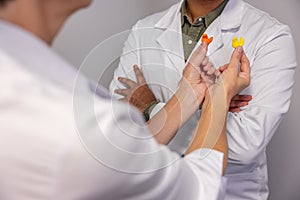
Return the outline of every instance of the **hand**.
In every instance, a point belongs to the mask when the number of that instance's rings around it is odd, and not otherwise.
[[[250,95],[237,95],[233,97],[231,102],[230,104],[229,111],[233,113],[238,112],[242,111],[241,110],[241,107],[247,106],[250,101],[252,100],[252,96]],[[222,73],[227,69],[229,64],[227,64],[219,68],[220,74],[221,76],[221,72]]]
[[[247,106],[252,99],[252,96],[250,95],[237,95],[233,97],[230,104],[229,111],[233,113],[237,113],[241,111],[241,107]]]
[[[183,71],[183,78],[182,82],[186,81],[189,84],[197,98],[197,101],[198,105],[202,102],[205,95],[205,93],[207,89],[210,85],[214,84],[216,78],[219,74],[219,71],[215,69],[212,63],[210,63],[208,57],[206,56],[207,50],[207,45],[206,43],[202,43],[194,53]]]
[[[220,87],[224,89],[227,95],[228,100],[230,100],[248,86],[249,86],[250,82],[250,64],[248,59],[244,52],[242,47],[237,47],[239,48],[236,48],[232,55],[231,60],[229,64],[224,66],[219,69],[222,73],[219,77],[217,84]],[[238,70],[239,66],[240,64],[240,70]]]
[[[138,82],[135,82],[127,78],[119,77],[118,80],[128,88],[124,89],[118,89],[114,91],[116,93],[125,97],[120,100],[122,100],[128,102],[136,107],[142,112],[153,102],[157,100],[156,99],[153,93],[147,84],[145,79],[141,71],[137,65],[133,66],[137,81]]]

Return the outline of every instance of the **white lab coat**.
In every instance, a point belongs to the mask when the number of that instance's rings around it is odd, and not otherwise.
[[[79,74],[67,63],[57,55],[43,42],[28,32],[0,20],[0,153],[0,199],[5,200],[120,200],[145,200],[149,199],[180,200],[184,199],[215,200],[220,193],[222,179],[221,175],[223,158],[223,153],[206,149],[196,151],[184,158],[180,158],[164,146],[158,145],[148,132],[139,113],[127,106],[109,99],[107,93],[101,88],[96,91],[101,97],[95,96],[89,89],[87,80]]]
[[[294,78],[296,64],[295,51],[290,29],[265,13],[240,0],[229,0],[223,12],[207,29],[206,33],[214,38],[208,49],[208,56],[217,68],[229,62],[233,49],[231,45],[232,39],[236,36],[245,38],[244,48],[251,64],[251,85],[242,93],[253,95],[253,101],[239,113],[229,113],[227,127],[229,146],[229,158],[227,175],[227,200],[238,200],[245,199],[250,200],[267,199],[268,193],[268,177],[265,150],[281,121],[284,114],[288,111]],[[163,107],[164,103],[168,101],[176,90],[182,75],[182,71],[185,65],[182,40],[180,10],[181,2],[167,10],[153,15],[139,21],[134,27],[128,39],[125,43],[119,66],[115,71],[114,78],[110,86],[111,94],[116,87],[123,88],[117,81],[117,77],[125,76],[135,80],[131,65],[139,64],[151,88],[158,100],[162,102],[152,111],[155,112]],[[191,132],[195,129],[200,113],[196,113],[180,130],[169,146],[180,154],[184,152],[193,136]]]

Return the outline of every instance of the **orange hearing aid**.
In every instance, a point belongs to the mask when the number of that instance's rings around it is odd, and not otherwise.
[[[203,34],[202,38],[202,42],[208,43],[206,44],[208,45],[213,41],[213,37],[208,38],[208,35],[207,34]]]

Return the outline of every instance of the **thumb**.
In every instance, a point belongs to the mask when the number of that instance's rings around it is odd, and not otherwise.
[[[244,73],[248,76],[250,77],[250,63],[245,53],[243,51],[241,58],[241,64],[240,71]]]
[[[229,68],[234,68],[238,69],[237,68],[240,63],[243,53],[243,48],[239,46],[239,47],[236,48],[233,53],[231,59],[230,63]]]
[[[189,63],[193,65],[195,67],[196,67],[200,66],[202,62],[206,56],[207,50],[207,45],[204,41],[195,51],[192,55],[190,60]]]
[[[242,84],[243,89],[247,87],[248,86],[249,86],[251,80],[250,75],[250,64],[248,59],[246,55],[245,54],[244,52],[242,55],[240,68],[239,79],[239,80]]]

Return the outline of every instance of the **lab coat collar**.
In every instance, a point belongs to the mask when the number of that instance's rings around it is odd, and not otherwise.
[[[229,0],[222,13],[220,16],[220,22],[222,31],[223,30],[229,30],[237,28],[239,28],[241,24],[242,20],[243,13],[244,9],[244,2],[241,0]]]
[[[214,37],[214,41],[209,46],[207,55],[210,56],[214,53],[218,51],[224,44],[223,36],[222,31],[227,31],[234,30],[239,28],[242,22],[242,19],[244,7],[244,2],[241,0],[229,0],[223,11],[219,17],[210,25],[206,31],[207,34]],[[196,47],[200,45],[200,41],[197,46]]]
[[[180,12],[181,6],[184,0],[181,0],[180,2],[172,6],[166,13],[154,26],[153,28],[165,30],[157,39],[157,43],[160,44],[161,48],[165,50],[171,52],[167,53],[170,60],[179,71],[181,71],[185,65],[184,60],[184,54],[182,40],[182,36]],[[223,46],[222,30],[230,30],[235,29],[240,27],[242,19],[242,15],[244,7],[244,2],[241,0],[229,0],[223,11],[219,17],[210,25],[206,31],[207,34],[214,37],[214,42],[209,47],[207,55],[210,56]],[[201,41],[195,46],[195,50],[199,46]]]
[[[170,29],[177,30],[172,28],[177,28],[175,27],[174,26],[174,21],[177,21],[178,15],[180,15],[180,12],[181,6],[184,1],[185,0],[181,0],[180,2],[172,6],[162,18],[156,23],[154,27],[156,28],[165,29]]]
[[[232,29],[237,28],[241,25],[242,18],[242,14],[244,9],[244,2],[241,0],[229,0],[223,11],[220,16],[220,23],[221,27],[219,27],[223,30],[228,30]],[[174,26],[174,21],[177,21],[177,19],[180,14],[180,12],[181,6],[184,0],[181,0],[180,2],[172,6],[164,16],[156,23],[154,27],[156,28],[165,29],[171,29],[175,31],[178,31],[176,26]]]

